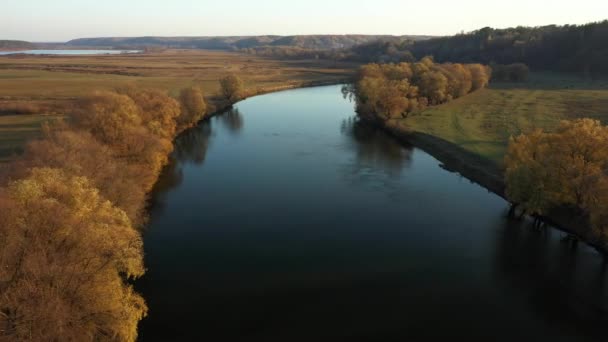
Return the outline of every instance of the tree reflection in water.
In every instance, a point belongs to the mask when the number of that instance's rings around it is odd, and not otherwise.
[[[413,147],[399,142],[374,125],[366,123],[355,116],[341,121],[341,132],[347,139],[346,148],[354,151],[355,158],[343,166],[342,171],[344,178],[354,186],[362,186],[381,191],[394,199],[402,197],[401,191],[407,191],[402,188],[402,183],[399,179],[404,169],[409,168],[412,159]]]
[[[222,122],[230,133],[237,134],[242,130],[244,123],[244,119],[238,108],[232,108],[221,115],[220,118]]]
[[[351,138],[351,146],[356,152],[357,161],[356,165],[362,168],[372,168],[384,170],[388,175],[395,176],[399,175],[403,169],[409,167],[411,160],[413,150],[412,146],[402,144],[398,142],[381,129],[371,124],[364,122],[355,116],[342,121],[341,130],[342,134]]]
[[[606,296],[606,265],[591,248],[582,244],[577,245],[562,240],[563,233],[553,229],[535,229],[529,221],[519,222],[504,217],[503,225],[497,237],[496,277],[500,277],[498,283],[503,283],[510,288],[516,288],[523,292],[521,298],[526,298],[533,312],[549,324],[555,325],[555,322],[564,322],[563,327],[582,327],[589,336],[605,337],[606,330],[600,328],[598,323],[608,319],[608,302]],[[565,334],[578,335],[580,331],[564,331]]]
[[[210,119],[201,122],[196,126],[182,133],[174,142],[174,150],[170,157],[169,162],[164,168],[154,188],[150,197],[150,211],[152,214],[152,219],[156,215],[162,215],[164,204],[164,194],[181,185],[183,181],[183,174],[182,165],[185,163],[193,163],[200,166],[204,163],[207,151],[210,145],[213,132]]]

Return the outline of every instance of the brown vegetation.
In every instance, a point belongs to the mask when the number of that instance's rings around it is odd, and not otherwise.
[[[114,92],[98,92],[80,100],[78,108],[69,121],[45,126],[43,138],[29,143],[21,159],[10,166],[10,182],[0,189],[0,275],[0,339],[23,340],[110,340],[135,341],[138,321],[146,315],[147,308],[143,298],[134,292],[128,280],[144,274],[141,236],[136,228],[145,222],[144,208],[147,192],[151,190],[173,147],[171,142],[178,130],[178,125],[185,127],[203,117],[206,105],[201,91],[193,88],[182,91],[181,104],[161,91],[130,87]]]
[[[555,132],[550,133],[539,130],[512,138],[505,159],[506,173],[505,177],[507,197],[526,213],[533,215],[542,215],[552,208],[567,208],[587,218],[595,231],[604,241],[608,241],[608,127],[595,120],[589,119],[580,119],[572,121],[564,121]]]
[[[358,112],[363,115],[371,115],[385,120],[396,117],[405,117],[408,113],[425,108],[429,105],[437,105],[465,95],[473,91],[483,88],[487,85],[490,78],[491,71],[489,67],[478,64],[435,64],[431,58],[427,57],[416,63],[384,64],[370,64],[363,66],[360,70],[357,82],[352,89],[347,89],[357,100]]]
[[[230,74],[220,80],[220,91],[224,99],[230,103],[234,103],[241,99],[243,95],[244,88],[244,84],[241,78],[233,74]]]

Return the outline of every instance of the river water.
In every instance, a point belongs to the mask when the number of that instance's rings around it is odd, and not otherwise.
[[[536,230],[528,223],[506,219],[508,205],[503,199],[457,175],[442,169],[436,159],[419,149],[400,144],[381,131],[357,120],[351,103],[341,96],[339,85],[286,91],[252,98],[238,104],[234,109],[200,124],[177,139],[174,160],[159,181],[153,199],[150,222],[145,234],[147,275],[136,285],[149,303],[149,316],[140,324],[141,341],[427,341],[442,339],[460,341],[606,341],[606,268],[597,252],[581,244],[574,246],[561,240],[564,234],[554,229]]]

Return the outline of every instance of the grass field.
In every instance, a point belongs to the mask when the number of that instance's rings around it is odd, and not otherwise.
[[[182,87],[193,85],[202,87],[206,95],[212,96],[218,92],[218,80],[229,73],[235,73],[244,80],[248,92],[253,93],[263,89],[307,83],[341,80],[349,77],[356,68],[353,64],[319,60],[301,61],[280,61],[236,53],[196,50],[169,50],[161,53],[147,54],[90,56],[36,56],[16,55],[0,56],[0,161],[5,161],[20,150],[24,142],[37,136],[41,122],[63,114],[61,105],[96,90],[107,90],[131,84],[142,87],[164,89],[176,96]],[[10,110],[15,104],[33,106],[42,109],[33,114],[14,115]]]
[[[403,128],[429,134],[446,140],[474,153],[501,165],[507,146],[509,137],[538,128],[549,129],[555,128],[560,120],[584,117],[596,118],[608,124],[608,80],[590,81],[571,75],[544,73],[533,73],[527,83],[496,83],[487,88],[440,106],[430,108],[422,112],[413,114],[407,119],[399,120],[398,125]]]
[[[41,132],[40,129],[43,123],[58,117],[56,116],[52,116],[36,114],[30,115],[6,115],[0,116],[0,163],[8,161],[15,155],[19,154],[26,142],[39,136]]]
[[[19,150],[24,142],[37,135],[42,121],[64,114],[52,104],[60,104],[96,90],[111,89],[130,84],[143,87],[164,89],[175,95],[185,86],[200,85],[210,97],[218,91],[218,79],[230,72],[236,73],[243,78],[249,91],[310,82],[339,80],[349,77],[357,66],[353,64],[314,60],[306,61],[280,61],[236,53],[195,50],[170,50],[162,53],[133,55],[88,56],[0,56],[0,114],[2,108],[10,104],[33,104],[45,109],[34,115],[0,115],[0,161],[7,160]],[[440,106],[433,107],[396,123],[402,128],[437,136],[500,165],[510,136],[529,131],[535,128],[552,129],[563,119],[582,117],[597,118],[608,124],[608,80],[588,80],[572,75],[545,73],[533,73],[527,83],[496,83],[487,88]]]

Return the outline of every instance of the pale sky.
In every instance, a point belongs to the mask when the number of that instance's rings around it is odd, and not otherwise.
[[[537,26],[551,24],[579,24],[608,19],[608,0],[514,0],[492,1],[470,0],[429,0],[425,1],[393,0],[303,0],[297,1],[277,0],[2,0],[0,15],[0,39],[17,39],[38,42],[48,41],[57,42],[86,37],[129,36],[142,36],[146,35],[167,36],[260,35],[268,34],[283,35],[306,34],[401,34],[450,35],[463,31],[467,32],[487,26],[498,28],[517,26]]]

